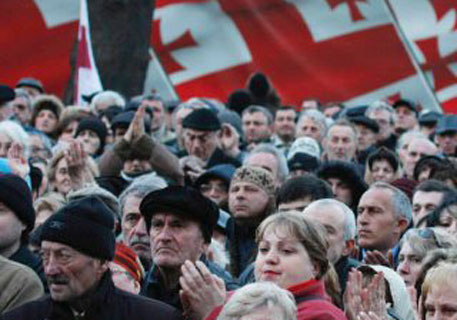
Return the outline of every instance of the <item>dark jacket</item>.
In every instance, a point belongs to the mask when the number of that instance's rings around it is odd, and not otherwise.
[[[145,319],[152,320],[177,320],[182,319],[181,313],[177,310],[160,302],[131,294],[120,290],[114,287],[110,273],[106,272],[102,279],[98,288],[87,300],[88,302],[83,315],[75,317],[68,304],[64,302],[56,302],[48,295],[41,299],[26,304],[3,315],[2,320],[73,320],[128,320],[132,319],[139,320]]]
[[[161,279],[159,268],[154,265],[147,274],[143,284],[141,294],[147,297],[159,300],[176,308],[182,311],[182,307],[179,295],[180,286],[177,287],[172,291],[166,289]],[[207,266],[211,273],[223,279],[227,290],[236,290],[239,286],[235,280],[233,280],[229,273],[217,265],[209,261],[205,257],[200,260]]]
[[[10,260],[27,266],[33,270],[37,274],[41,281],[46,291],[47,291],[47,284],[42,263],[41,259],[36,255],[31,252],[26,245],[22,245],[13,255],[9,257]]]
[[[360,266],[361,264],[360,262],[354,259],[347,257],[341,257],[336,263],[334,267],[337,274],[338,274],[339,282],[341,289],[341,294],[343,295],[345,291],[349,272],[352,268],[356,268]]]
[[[255,239],[255,233],[259,223],[249,226],[237,224],[233,218],[230,218],[227,223],[226,231],[227,233],[227,245],[230,256],[230,273],[238,278],[254,259],[256,254],[257,246]]]

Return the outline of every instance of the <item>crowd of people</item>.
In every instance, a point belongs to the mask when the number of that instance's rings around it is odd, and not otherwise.
[[[367,101],[367,105],[351,107],[335,102],[322,104],[318,98],[307,98],[298,106],[282,105],[280,97],[266,76],[258,72],[249,78],[245,89],[236,90],[224,101],[197,97],[184,101],[165,101],[157,92],[128,99],[110,89],[84,97],[86,105],[65,105],[60,98],[48,93],[38,79],[22,78],[14,89],[0,84],[0,319],[135,319],[248,320],[344,319],[353,320],[410,320],[457,319],[457,285],[452,280],[457,271],[457,116],[427,110],[406,98],[395,101]]]

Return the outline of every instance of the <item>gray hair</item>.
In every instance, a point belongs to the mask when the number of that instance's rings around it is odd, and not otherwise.
[[[279,182],[283,182],[289,174],[289,170],[286,158],[283,152],[278,149],[272,145],[267,143],[261,143],[254,148],[249,154],[243,162],[243,164],[247,164],[249,158],[256,154],[263,153],[267,153],[273,155],[277,161],[277,166],[278,178]]]
[[[401,248],[406,242],[409,244],[415,255],[422,259],[432,250],[441,248],[444,249],[453,248],[457,248],[457,241],[454,236],[443,230],[439,228],[431,228],[421,229],[414,228],[410,229],[404,234],[399,243]],[[422,232],[426,232],[427,229],[432,233],[432,237],[425,237],[421,235]]]
[[[310,205],[305,208],[303,212],[306,214],[306,211],[315,207],[319,207],[320,210],[324,210],[323,207],[337,207],[344,215],[344,232],[343,237],[344,241],[352,240],[355,239],[356,233],[356,224],[354,212],[344,203],[335,199],[331,199],[325,198],[327,199],[321,199],[313,201]]]
[[[395,217],[402,218],[406,219],[409,224],[412,218],[412,207],[409,199],[404,192],[397,188],[387,183],[383,182],[376,182],[370,186],[369,190],[377,188],[378,189],[386,189],[390,190],[393,195],[391,201]]]
[[[151,192],[167,187],[167,184],[164,179],[158,176],[154,173],[149,173],[151,174],[146,174],[141,176],[137,178],[123,191],[119,197],[120,211],[121,218],[123,213],[125,203],[128,197],[133,196],[137,197],[142,199]]]
[[[375,112],[383,111],[387,111],[389,114],[389,120],[390,124],[394,124],[394,117],[395,111],[387,102],[380,100],[376,100],[378,101],[375,101],[369,106],[365,112],[365,116],[369,117],[369,115]]]
[[[407,142],[409,142],[409,143],[413,140],[417,138],[421,138],[428,139],[423,133],[417,130],[409,130],[400,135],[400,136],[397,143],[396,152],[398,153]]]
[[[305,119],[310,119],[316,123],[320,128],[321,132],[321,138],[323,138],[326,134],[328,128],[327,123],[327,119],[324,114],[320,111],[315,109],[309,109],[304,111],[300,114],[300,115],[297,122],[297,127],[301,126],[301,122]]]
[[[94,95],[96,96],[92,99],[90,107],[94,110],[96,110],[96,105],[100,103],[108,103],[112,105],[115,105],[124,108],[126,104],[125,99],[117,92],[115,91],[107,90]]]
[[[14,142],[20,143],[23,149],[25,157],[28,158],[29,152],[29,136],[26,131],[22,127],[22,126],[15,122],[10,120],[5,120],[0,122],[0,133],[5,135]]]
[[[242,117],[246,114],[250,114],[259,112],[263,114],[264,114],[267,119],[267,124],[270,125],[273,123],[274,119],[274,118],[271,112],[266,108],[262,106],[256,105],[251,105],[243,111],[241,117]]]
[[[247,285],[237,290],[224,306],[217,320],[237,320],[244,316],[248,315],[263,307],[268,308],[270,312],[273,312],[272,308],[276,307],[281,312],[281,318],[274,318],[278,320],[297,320],[297,307],[293,295],[288,291],[279,287],[275,284],[270,282],[260,282]]]

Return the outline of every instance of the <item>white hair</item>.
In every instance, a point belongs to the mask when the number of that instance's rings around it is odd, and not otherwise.
[[[238,320],[242,317],[250,314],[261,308],[266,307],[270,313],[276,313],[275,309],[280,311],[280,315],[276,314],[274,315],[274,319],[279,320],[297,320],[297,307],[293,295],[288,291],[279,287],[275,284],[270,282],[260,282],[247,285],[237,290],[224,306],[217,320]]]
[[[124,108],[126,104],[125,99],[118,92],[109,90],[106,90],[95,95],[95,96],[92,100],[90,105],[93,110],[96,110],[96,105],[100,103],[106,103]]]
[[[17,142],[21,144],[24,152],[25,157],[27,158],[29,154],[29,136],[26,131],[22,127],[22,126],[15,122],[10,120],[6,120],[1,122],[0,123],[0,133],[5,135],[14,142]]]

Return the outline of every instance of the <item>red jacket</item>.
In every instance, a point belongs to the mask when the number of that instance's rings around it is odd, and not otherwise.
[[[326,294],[324,284],[322,281],[312,279],[290,287],[288,289],[294,296],[297,302],[297,320],[347,320],[344,312],[331,303],[330,299]],[[212,311],[212,313],[204,320],[216,320],[224,306],[219,306]],[[231,294],[229,294],[230,299]]]

